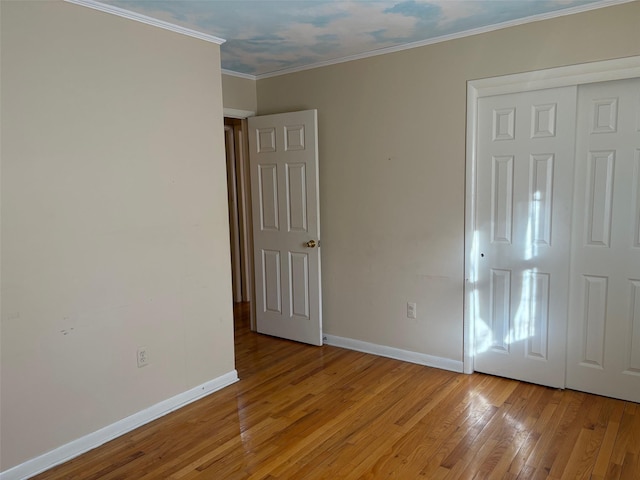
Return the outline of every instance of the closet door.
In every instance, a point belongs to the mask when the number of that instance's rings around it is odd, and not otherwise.
[[[478,371],[556,387],[565,387],[567,313],[568,306],[571,208],[575,133],[576,86],[551,89],[481,98],[478,105],[476,212],[476,230],[473,241],[472,269],[476,278],[473,296],[475,319],[475,353],[474,368]]]
[[[571,292],[568,336],[567,387],[612,397],[640,402],[640,78],[582,86],[579,90],[576,153],[576,174],[572,244]]]

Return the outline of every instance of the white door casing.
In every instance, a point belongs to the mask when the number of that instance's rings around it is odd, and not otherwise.
[[[640,403],[640,78],[582,86],[579,91],[576,151],[576,181],[575,185],[570,308],[568,342],[567,387]]]
[[[252,204],[256,306],[256,325],[258,332],[315,345],[322,345],[321,273],[320,264],[320,221],[319,212],[317,110],[302,111],[248,118]]]
[[[576,86],[480,98],[478,106],[476,210],[475,215],[477,229],[473,238],[476,263],[475,300],[477,314],[475,320],[475,369],[479,371],[556,387],[563,387],[565,383],[566,323],[569,267],[571,206],[574,150]]]

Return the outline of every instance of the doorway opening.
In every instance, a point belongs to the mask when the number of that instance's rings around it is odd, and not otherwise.
[[[253,299],[254,283],[252,245],[251,195],[248,168],[247,120],[243,118],[224,117],[224,122],[229,214],[231,265],[232,269],[232,293],[235,313],[240,309],[245,313],[244,318],[248,314],[251,330],[255,330],[254,325]]]

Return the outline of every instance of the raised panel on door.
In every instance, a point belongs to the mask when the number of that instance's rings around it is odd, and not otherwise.
[[[576,160],[575,195],[568,350],[567,361],[567,387],[640,403],[640,248],[639,235],[640,213],[639,195],[640,185],[640,78],[582,86],[579,91]]]
[[[568,264],[570,237],[570,211],[572,196],[574,123],[576,92],[575,86],[540,91],[480,98],[479,106],[477,161],[476,232],[473,250],[476,254],[473,260],[476,278],[474,296],[478,315],[475,320],[475,370],[557,387],[564,387],[568,283]]]
[[[279,231],[279,225],[278,196],[277,171],[277,164],[258,164],[258,192],[257,199],[259,203],[259,207],[260,231]]]
[[[581,311],[582,322],[581,320],[582,334],[580,339],[582,348],[579,357],[581,365],[599,369],[602,369],[604,365],[604,340],[606,321],[607,300],[608,286],[608,277],[600,277],[589,275],[582,275],[581,296],[583,303]]]
[[[262,306],[264,312],[270,312],[278,314],[282,313],[281,269],[280,252],[272,250],[261,250],[260,266],[261,270],[261,276],[260,280],[261,286],[260,290]]]
[[[317,114],[315,110],[249,118],[250,173],[252,189],[254,229],[254,259],[256,275],[256,324],[258,332],[316,345],[322,345],[320,261],[320,233],[318,187]],[[311,246],[310,241],[316,241],[315,246]]]
[[[288,230],[291,232],[308,233],[307,214],[307,201],[306,182],[307,178],[306,171],[306,164],[302,163],[294,164],[290,163],[286,165],[287,197],[287,210]]]
[[[548,360],[549,326],[549,308],[550,286],[550,274],[544,273],[529,272],[526,278],[524,290],[530,299],[528,306],[530,310],[526,313],[529,319],[528,331],[522,332],[526,338],[525,347],[525,353],[528,358],[540,360]]]
[[[289,257],[289,295],[290,301],[289,310],[292,317],[297,317],[304,320],[309,319],[310,310],[309,299],[309,285],[310,281],[309,274],[309,255],[306,253],[294,252],[290,252]]]
[[[513,173],[514,155],[503,155],[501,156],[493,156],[491,166],[492,173],[491,182],[491,222],[492,242],[495,243],[511,244],[513,213]]]

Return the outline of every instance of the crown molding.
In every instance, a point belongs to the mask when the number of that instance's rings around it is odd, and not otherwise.
[[[436,37],[429,39],[375,50],[302,66],[289,68],[255,75],[256,80],[264,79],[333,65],[411,49],[490,32],[524,24],[556,18],[612,6],[633,2],[639,0],[601,0],[593,3],[522,18],[452,34]]]
[[[147,16],[114,6],[105,4],[94,0],[63,0],[66,2],[86,7],[125,18],[149,25],[157,27],[184,35],[196,38],[219,45],[223,44],[227,40],[200,32]]]
[[[252,80],[257,80],[257,78],[255,75],[238,72],[232,70],[224,69],[225,68],[221,69],[221,73],[230,76]]]

